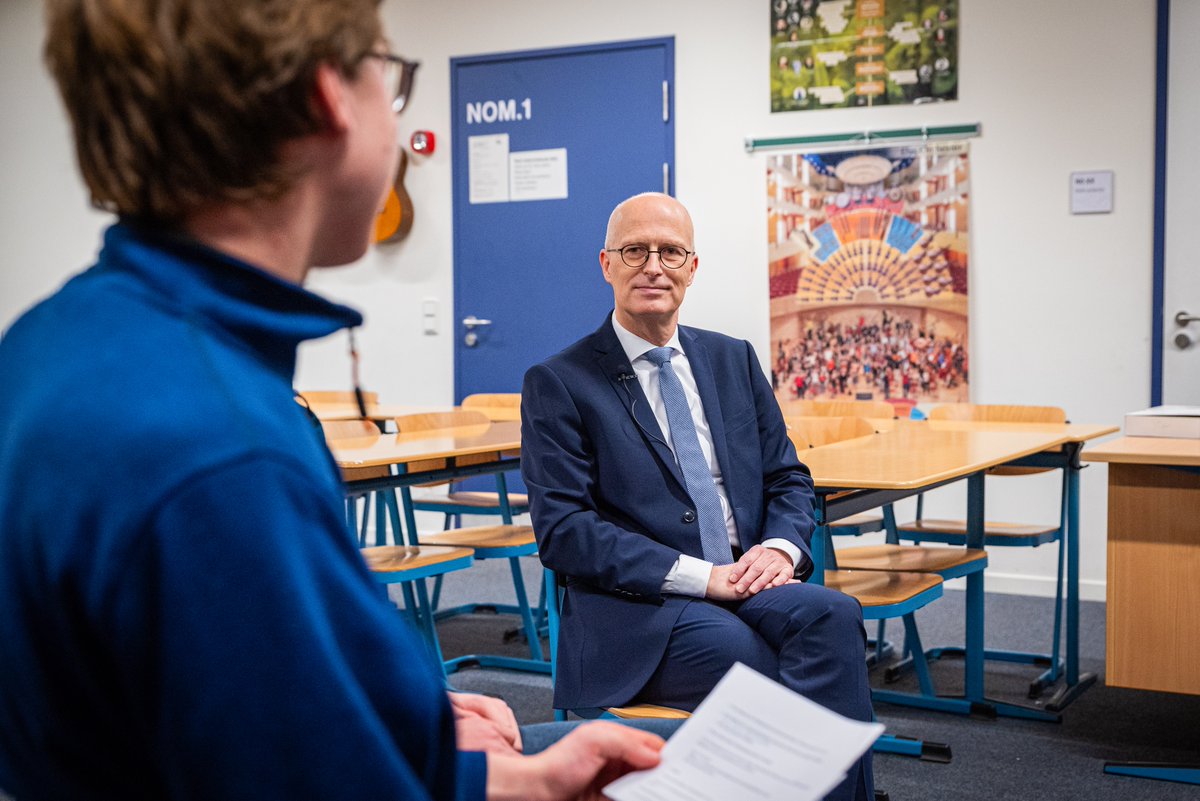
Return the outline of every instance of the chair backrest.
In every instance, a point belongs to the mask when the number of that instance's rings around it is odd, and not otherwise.
[[[482,411],[491,421],[520,421],[520,413],[521,397],[520,393],[481,393],[465,396],[461,404],[461,408]]]
[[[520,407],[521,393],[478,393],[464,397],[461,406],[465,408],[482,407]]]
[[[783,401],[780,405],[785,416],[828,417],[850,417],[892,419],[895,417],[895,407],[886,401],[832,400],[834,401],[800,400],[798,401]]]
[[[320,391],[310,390],[298,393],[310,404],[331,404],[356,403],[354,391],[345,390],[331,391]],[[378,405],[378,392],[364,390],[363,395],[364,402],[369,405]]]
[[[876,433],[874,427],[868,420],[858,417],[787,417],[785,421],[789,430],[789,435],[798,449],[804,447],[803,443],[809,447],[817,447]]]
[[[368,420],[354,419],[350,420],[322,421],[321,426],[327,443],[337,440],[346,440],[364,438],[370,438],[376,441],[381,435],[381,431],[374,423]],[[389,472],[387,466],[377,467],[342,468],[343,480],[347,481],[386,476]]]
[[[942,404],[930,410],[928,420],[941,420],[1010,423],[1065,423],[1067,418],[1064,410],[1060,407],[1042,406],[965,404]],[[1026,475],[1046,472],[1054,468],[998,466],[987,472],[993,475]]]
[[[1064,410],[1058,407],[1044,406],[1002,405],[996,404],[945,404],[934,407],[928,414],[929,420],[947,420],[989,422],[1038,423],[1065,423],[1067,418]]]
[[[477,410],[460,409],[441,412],[417,413],[395,417],[395,424],[398,433],[403,434],[431,431],[477,425],[486,426],[491,422],[485,413]]]
[[[378,438],[381,433],[379,428],[370,420],[355,419],[349,420],[322,421],[321,426],[327,442],[337,439],[347,439],[359,437],[369,437]]]

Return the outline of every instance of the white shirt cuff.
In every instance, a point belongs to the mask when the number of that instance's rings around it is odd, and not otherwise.
[[[793,574],[795,574],[796,569],[802,566],[804,559],[803,553],[794,543],[782,538],[768,538],[762,542],[762,546],[766,548],[773,548],[782,551],[790,557],[793,567]]]
[[[681,595],[692,597],[704,598],[713,567],[713,563],[684,554],[681,554],[664,579],[662,586],[662,593]]]

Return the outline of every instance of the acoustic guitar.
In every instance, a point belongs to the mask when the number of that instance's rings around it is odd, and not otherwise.
[[[394,183],[388,194],[383,208],[376,218],[374,239],[375,243],[394,242],[402,240],[411,230],[413,219],[413,207],[411,199],[403,184],[407,166],[407,155],[405,150],[401,147],[400,158]]]

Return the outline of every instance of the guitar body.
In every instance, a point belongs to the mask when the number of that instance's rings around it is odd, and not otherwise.
[[[407,153],[402,147],[394,186],[390,189],[383,208],[376,219],[374,241],[377,243],[401,241],[411,230],[413,219],[413,207],[412,202],[403,184],[407,166]]]

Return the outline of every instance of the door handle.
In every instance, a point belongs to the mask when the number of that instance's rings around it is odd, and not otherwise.
[[[477,318],[472,314],[462,320],[463,325],[467,328],[467,332],[464,336],[464,344],[468,347],[475,347],[478,342],[478,335],[474,329],[481,326],[488,326],[492,324],[491,320]]]
[[[1187,311],[1180,311],[1175,315],[1174,319],[1177,326],[1184,327],[1193,322],[1200,321],[1200,316],[1189,315]]]

